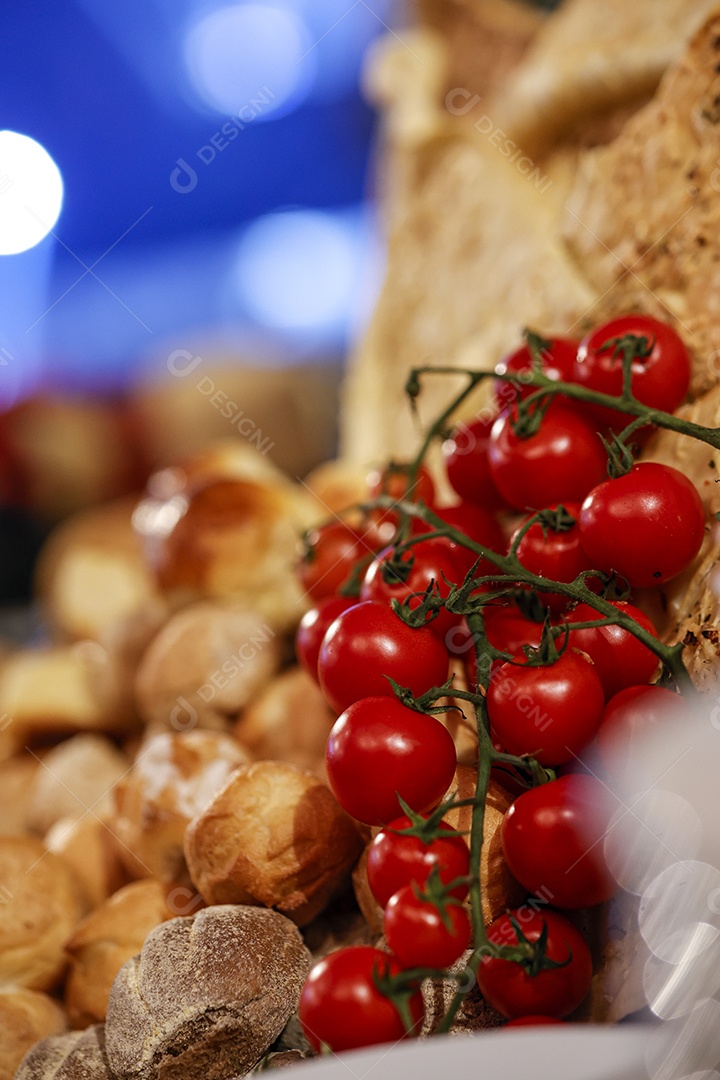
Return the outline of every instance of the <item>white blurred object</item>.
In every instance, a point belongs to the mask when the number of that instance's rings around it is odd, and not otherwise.
[[[559,1029],[555,1028],[487,1031],[470,1036],[434,1038],[390,1046],[385,1045],[302,1063],[302,1072],[306,1080],[396,1080],[400,1076],[412,1076],[414,1080],[435,1080],[439,1077],[451,1076],[476,1078],[495,1077],[506,1080],[640,1080],[644,1075],[644,1062],[648,1039],[647,1029],[638,1028],[617,1028],[577,1025]]]
[[[607,859],[624,888],[639,896],[638,926],[650,954],[644,961],[643,986],[650,1010],[664,1022],[653,1034],[647,1060],[647,1073],[651,1080],[706,1080],[720,1076],[720,1002],[714,999],[720,992],[720,849],[718,764],[720,760],[720,700],[708,696],[694,699],[690,718],[673,717],[634,748],[634,769],[613,785],[620,806],[604,843]]]
[[[60,214],[63,198],[63,181],[57,165],[45,148],[29,136],[3,129],[0,133],[0,255],[13,255],[33,248],[52,231]]]

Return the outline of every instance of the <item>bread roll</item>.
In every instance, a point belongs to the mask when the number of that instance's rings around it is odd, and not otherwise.
[[[66,961],[63,946],[84,913],[84,900],[70,870],[61,858],[47,851],[39,839],[28,837],[0,837],[0,988],[14,986],[40,990],[51,990],[58,982],[64,970]]]
[[[29,820],[32,788],[34,779],[40,764],[36,757],[29,754],[15,756],[6,761],[2,761],[2,752],[0,752],[0,825],[3,835],[21,835],[29,831]]]
[[[139,710],[148,723],[182,732],[194,727],[223,729],[253,697],[275,673],[280,663],[281,642],[272,626],[258,614],[241,605],[229,606],[214,602],[193,604],[171,617],[150,644],[141,661],[137,673],[135,688]]]
[[[315,681],[302,668],[294,667],[280,674],[261,691],[243,712],[234,729],[236,737],[258,759],[284,761],[312,771],[325,781],[324,757],[327,738],[336,718]]]
[[[117,1080],[109,1067],[105,1050],[105,1035],[103,1026],[99,1025],[82,1031],[52,1036],[37,1044],[26,1056],[15,1075],[15,1080]]]
[[[11,1080],[23,1057],[38,1040],[65,1030],[65,1016],[58,1003],[44,993],[26,989],[0,990],[0,1080]]]
[[[185,853],[192,880],[207,903],[252,903],[276,907],[300,925],[310,922],[348,878],[350,869],[363,848],[356,825],[337,803],[328,788],[313,775],[283,762],[261,762],[240,768],[186,831]]]
[[[60,818],[45,835],[44,842],[47,849],[62,857],[74,874],[88,900],[91,909],[101,903],[128,881],[127,873],[118,854],[119,846],[112,831],[112,826],[92,813],[75,821],[69,818]]]
[[[508,909],[514,907],[524,899],[526,892],[511,875],[503,855],[500,827],[506,812],[514,798],[508,791],[495,781],[490,779],[486,801],[480,873],[483,893],[483,915],[486,925]],[[458,799],[473,798],[477,782],[477,772],[473,767],[458,765],[451,789]],[[448,811],[443,820],[459,831],[467,831],[466,841],[469,845],[472,816],[472,806],[467,806]]]
[[[31,829],[43,834],[60,818],[75,820],[90,812],[99,816],[111,803],[111,792],[116,782],[128,769],[130,762],[122,752],[108,739],[100,735],[87,733],[77,735],[60,743],[46,754],[35,776],[32,788],[30,819]]]
[[[221,906],[200,911],[196,916],[174,919],[152,930],[139,954],[124,965],[113,984],[107,1012],[107,1054],[112,1070],[124,1080],[219,1080],[244,1075],[272,1044],[297,1006],[300,992],[309,968],[309,955],[295,926],[277,913],[257,908]]]
[[[140,543],[132,527],[132,517],[137,498],[126,498],[75,514],[53,531],[42,549],[36,575],[36,588],[51,631],[57,639],[101,641],[105,633],[126,620],[161,604],[161,598],[151,572],[145,563]]]
[[[294,569],[298,538],[312,515],[302,488],[287,484],[244,478],[208,479],[192,483],[178,473],[151,478],[148,496],[139,504],[134,519],[150,566],[154,569],[161,588],[175,605],[206,598],[240,598],[247,606],[261,614],[276,630],[285,630],[297,624],[306,606]]]
[[[113,980],[124,963],[140,951],[149,932],[161,923],[180,914],[179,908],[172,902],[177,892],[186,903],[186,891],[166,886],[152,878],[132,883],[122,888],[82,920],[66,944],[70,965],[66,986],[65,997],[70,1025],[80,1028],[104,1021]],[[203,904],[198,896],[194,905],[194,911]]]
[[[189,823],[223,787],[234,769],[248,761],[249,755],[235,740],[219,733],[204,731],[191,731],[177,734],[162,733],[151,737],[142,744],[134,765],[115,788],[116,815],[112,827],[119,841],[119,855],[129,874],[134,877],[154,876],[165,882],[186,882],[187,876],[183,852],[184,833]]]

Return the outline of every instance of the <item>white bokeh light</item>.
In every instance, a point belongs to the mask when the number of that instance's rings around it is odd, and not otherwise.
[[[59,169],[47,151],[34,139],[10,130],[1,130],[0,135],[0,255],[10,255],[26,251],[36,246],[54,227],[61,211],[63,196],[63,183]]]
[[[341,328],[348,318],[356,292],[360,240],[357,227],[339,216],[324,212],[303,210],[275,213],[259,219],[248,228],[241,241],[237,265],[237,283],[242,301],[254,318],[265,325],[284,330],[324,331]]]
[[[307,97],[315,77],[316,65],[312,41],[301,18],[292,11],[265,4],[238,4],[223,7],[204,16],[188,30],[184,47],[185,63],[193,88],[204,104],[223,114],[236,115],[262,97],[262,108],[254,109],[254,120],[275,119],[292,111]]]

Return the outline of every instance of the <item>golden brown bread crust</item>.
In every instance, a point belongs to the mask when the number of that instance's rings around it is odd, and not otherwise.
[[[281,640],[274,629],[261,615],[245,605],[207,601],[193,604],[170,617],[149,645],[140,662],[135,678],[135,693],[139,711],[148,724],[179,731],[194,727],[224,729],[280,666]]]
[[[104,1021],[111,987],[115,976],[126,961],[139,952],[148,933],[162,922],[177,916],[181,911],[172,899],[176,893],[185,901],[187,891],[149,878],[126,885],[93,911],[81,921],[65,946],[70,962],[65,994],[66,1005],[71,1026],[81,1028]],[[203,903],[196,898],[193,911]]]
[[[46,834],[44,840],[45,846],[64,860],[70,868],[88,900],[91,909],[102,903],[128,881],[128,875],[118,855],[118,843],[109,821],[92,813],[75,821],[67,818],[60,818]]]
[[[349,878],[350,869],[360,853],[363,844],[355,824],[339,806],[327,787],[311,774],[285,763],[265,761],[240,768],[199,816],[188,827],[185,842],[185,853],[192,880],[207,903],[252,903],[275,907],[301,925],[310,921]]]
[[[112,788],[129,767],[130,760],[106,737],[93,733],[82,733],[65,740],[44,755],[32,785],[30,824],[33,831],[44,834],[60,818],[76,820],[86,815],[90,810],[100,816],[112,802]]]
[[[162,733],[149,737],[141,746],[133,766],[115,788],[116,817],[113,822],[113,830],[119,841],[118,852],[129,874],[136,877],[154,876],[165,882],[187,882],[187,873],[183,853],[184,834],[189,823],[224,785],[234,769],[248,761],[250,757],[240,744],[228,736],[215,732],[197,730],[178,733]]]
[[[37,1041],[51,1035],[64,1031],[66,1026],[64,1013],[58,1003],[44,993],[26,989],[9,989],[0,991],[0,1080],[12,1080],[23,1057]]]
[[[600,296],[588,314],[595,323],[625,311],[644,310],[674,325],[690,349],[693,360],[691,394],[696,397],[717,383],[720,351],[720,328],[712,299],[720,286],[720,234],[718,230],[718,192],[720,188],[720,73],[720,14],[717,10],[694,37],[680,59],[667,71],[653,100],[627,123],[619,137],[608,146],[589,152],[581,162],[563,223],[569,247]]]
[[[324,756],[327,739],[336,718],[315,680],[302,668],[294,667],[281,673],[261,690],[243,712],[234,729],[235,736],[256,759],[282,761],[313,771],[320,779],[325,780]]]
[[[113,1071],[126,1080],[223,1080],[246,1073],[272,1044],[297,1006],[302,985],[309,969],[309,955],[295,926],[276,912],[232,905],[208,908],[191,917],[169,920],[150,933],[140,954],[124,964],[112,987],[107,1016],[107,1053]]]
[[[0,837],[0,944],[0,987],[14,986],[40,990],[51,990],[57,984],[65,968],[66,961],[63,946],[84,913],[85,902],[70,870],[60,857],[48,852],[40,840],[29,836]]]

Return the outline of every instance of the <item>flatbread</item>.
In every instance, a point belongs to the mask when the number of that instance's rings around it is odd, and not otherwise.
[[[621,135],[609,146],[585,154],[565,213],[564,232],[569,249],[599,294],[587,319],[595,323],[623,311],[644,310],[674,324],[693,353],[692,397],[704,392],[717,382],[720,369],[720,9],[715,3],[716,13],[693,38],[685,54],[666,74],[653,101],[629,120]]]

